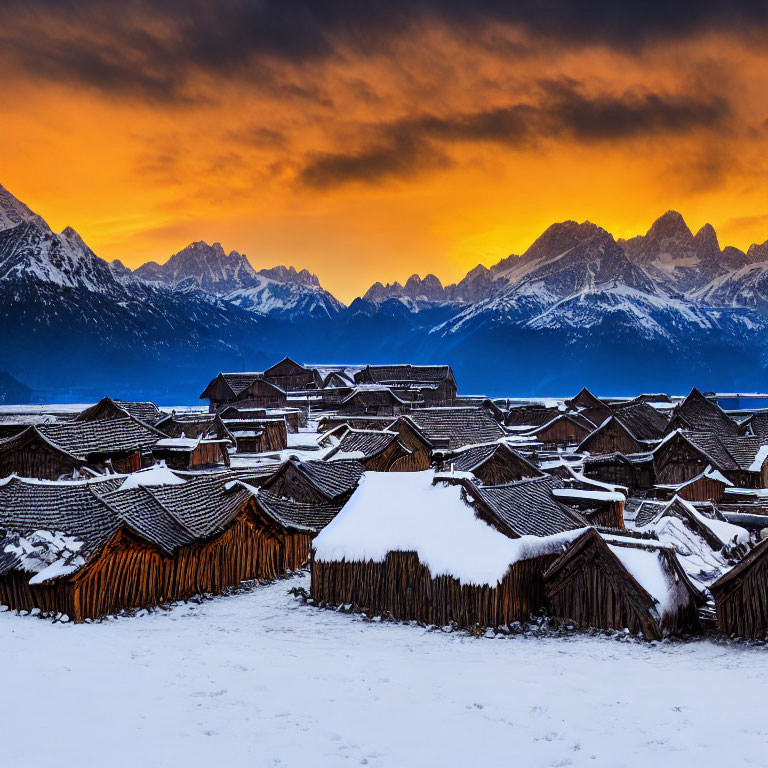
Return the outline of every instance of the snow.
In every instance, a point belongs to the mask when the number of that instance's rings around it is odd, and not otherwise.
[[[748,469],[748,471],[755,472],[760,472],[764,463],[768,457],[768,445],[761,445],[752,463]]]
[[[48,580],[73,573],[86,562],[78,553],[84,542],[62,532],[39,530],[27,536],[15,535],[10,531],[5,539],[10,540],[3,549],[4,554],[18,557],[17,569],[36,574],[29,580],[29,584],[40,584]]]
[[[367,561],[382,562],[390,551],[414,551],[433,577],[450,574],[462,583],[494,586],[503,579],[512,563],[542,554],[559,551],[582,533],[583,529],[549,537],[528,536],[511,539],[477,518],[473,509],[464,499],[462,486],[439,483],[433,485],[434,471],[388,473],[365,472],[357,488],[340,513],[314,540],[315,558],[321,561]]]
[[[123,490],[131,489],[144,486],[156,486],[182,484],[184,480],[169,469],[163,461],[147,469],[141,470],[128,475],[126,479],[120,487]]]
[[[352,451],[340,451],[334,454],[329,460],[338,460],[349,459],[360,460],[365,458],[365,452],[358,450]]]
[[[710,529],[720,540],[724,545],[733,543],[734,537],[738,543],[748,543],[750,538],[747,530],[739,526],[720,520],[710,518],[703,515],[696,509],[694,505],[678,496],[676,496],[672,503],[676,500],[680,503],[702,524]]]
[[[693,532],[679,517],[667,516],[641,530],[652,530],[656,535],[661,543],[674,549],[684,570],[693,583],[701,589],[707,589],[714,581],[731,568],[720,551],[713,550],[699,534]]]
[[[733,483],[729,480],[719,471],[712,468],[709,464],[704,471],[703,474],[706,478],[720,482],[728,486],[733,486]]]
[[[304,576],[200,604],[180,604],[167,611],[89,625],[64,624],[0,613],[0,674],[11,696],[3,710],[3,763],[9,767],[48,768],[52,765],[160,768],[171,765],[200,768],[223,765],[331,768],[343,765],[377,768],[451,768],[470,765],[543,767],[554,766],[627,768],[636,766],[718,768],[740,765],[765,765],[766,728],[762,702],[768,674],[764,649],[706,642],[642,644],[582,636],[566,638],[501,637],[473,639],[465,633],[432,632],[415,626],[366,622],[362,618],[303,605],[287,594],[292,586],[310,587]]]
[[[685,595],[674,581],[674,576],[665,573],[657,548],[651,551],[637,547],[619,546],[608,543],[609,549],[614,553],[629,572],[648,594],[658,602],[659,615],[663,616],[677,608],[681,596]]]
[[[182,437],[175,438],[166,438],[158,440],[155,447],[173,449],[187,449],[196,447],[199,443],[199,439]]]
[[[564,488],[562,489],[553,489],[552,494],[557,497],[600,501],[613,502],[623,502],[627,500],[624,494],[616,491],[598,491]]]

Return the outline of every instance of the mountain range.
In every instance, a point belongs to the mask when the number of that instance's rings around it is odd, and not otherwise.
[[[71,227],[55,233],[42,218],[0,186],[0,369],[44,399],[90,401],[106,393],[126,399],[151,397],[162,403],[195,402],[205,383],[220,370],[261,369],[287,354],[308,362],[450,362],[463,393],[549,395],[566,394],[586,385],[606,395],[646,390],[684,391],[692,385],[715,390],[765,391],[768,362],[768,240],[745,251],[720,245],[714,228],[707,224],[694,234],[679,213],[670,211],[656,220],[646,234],[622,241],[592,222],[553,223],[522,255],[510,255],[489,268],[478,265],[456,284],[444,285],[435,275],[411,276],[404,285],[376,283],[347,307],[322,287],[316,274],[286,266],[256,269],[244,254],[195,241],[162,263],[149,262],[134,270],[99,258]]]

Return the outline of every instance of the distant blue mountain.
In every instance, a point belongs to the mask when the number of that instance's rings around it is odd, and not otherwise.
[[[478,266],[456,285],[443,286],[436,276],[412,277],[404,284],[376,285],[347,307],[322,288],[316,276],[284,266],[256,271],[244,255],[224,252],[219,244],[193,243],[163,264],[149,263],[134,271],[98,258],[72,228],[58,233],[0,186],[0,367],[32,388],[34,399],[87,402],[108,393],[121,398],[151,398],[164,405],[196,401],[205,383],[219,370],[262,369],[286,355],[306,361],[451,363],[462,393],[564,395],[586,386],[603,394],[629,394],[644,390],[686,391],[694,384],[707,390],[768,390],[768,242],[745,251],[720,247],[709,225],[694,235],[678,213],[665,213],[644,236],[620,242],[595,224],[570,222],[551,225],[522,256],[510,256],[489,269]]]

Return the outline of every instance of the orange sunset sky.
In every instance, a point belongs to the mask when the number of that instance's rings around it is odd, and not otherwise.
[[[209,2],[120,4],[111,2],[23,3],[9,0],[0,25],[0,183],[59,230],[71,224],[100,256],[135,267],[147,260],[163,261],[193,240],[204,240],[246,253],[256,268],[288,263],[317,273],[324,287],[348,302],[377,280],[402,282],[413,272],[434,274],[452,283],[478,263],[490,265],[510,253],[521,253],[550,222],[591,219],[619,237],[645,232],[655,218],[670,208],[680,211],[694,230],[709,220],[717,229],[721,243],[744,248],[768,238],[768,25],[764,3],[583,3],[477,3]]]

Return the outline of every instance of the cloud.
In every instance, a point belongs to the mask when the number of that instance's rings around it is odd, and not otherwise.
[[[304,166],[300,171],[298,179],[303,186],[321,189],[356,181],[378,182],[386,179],[411,177],[423,171],[449,167],[451,163],[449,157],[417,136],[409,136],[405,133],[399,136],[395,136],[387,143],[374,146],[358,152],[346,153],[310,153]]]
[[[374,138],[369,147],[350,152],[310,153],[299,173],[299,182],[312,187],[327,187],[351,181],[374,183],[393,177],[405,178],[427,170],[448,166],[450,162],[444,145],[449,143],[490,142],[520,150],[547,139],[563,139],[585,144],[603,141],[618,141],[647,136],[683,134],[702,129],[717,131],[726,123],[731,114],[730,103],[720,96],[694,96],[685,94],[637,93],[585,95],[574,81],[543,82],[539,101],[531,103],[521,103],[489,110],[445,116],[427,115],[361,128],[361,132],[373,134]]]
[[[677,0],[593,0],[587,4],[567,0],[518,0],[514,3],[495,0],[226,0],[165,0],[161,3],[142,0],[126,3],[122,0],[4,0],[0,47],[3,51],[1,63],[26,75],[84,85],[111,94],[133,94],[150,100],[185,101],[197,75],[238,78],[258,85],[283,65],[312,66],[339,55],[340,49],[362,56],[388,51],[406,36],[420,36],[426,28],[444,28],[465,39],[495,33],[500,24],[520,28],[529,42],[554,42],[559,46],[600,45],[623,50],[637,50],[647,43],[680,39],[708,31],[745,33],[763,39],[768,29],[768,7],[763,0]]]

